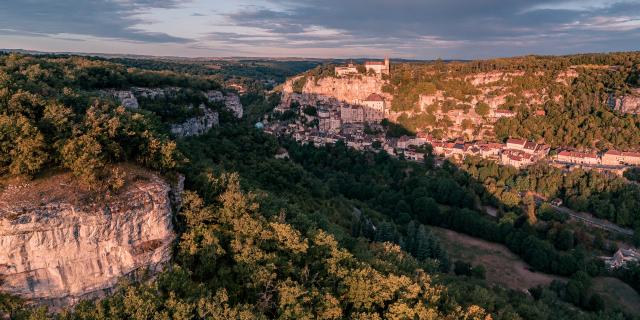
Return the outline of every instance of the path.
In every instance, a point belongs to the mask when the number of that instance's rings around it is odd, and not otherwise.
[[[593,217],[590,213],[578,212],[565,207],[552,205],[553,208],[559,211],[567,214],[574,219],[602,229],[608,231],[621,234],[628,236],[633,236],[634,233],[633,230],[621,227],[609,221]]]

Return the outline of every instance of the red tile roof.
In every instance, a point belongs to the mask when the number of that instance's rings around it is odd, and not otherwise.
[[[597,158],[597,155],[592,153],[588,153],[569,151],[562,151],[557,155],[562,156],[564,156],[576,158]]]
[[[512,144],[523,145],[527,142],[526,141],[521,139],[509,138],[507,141],[508,144]]]
[[[609,151],[605,152],[605,155],[619,156],[623,154],[623,152],[615,150],[607,150]]]
[[[640,157],[640,152],[623,152],[623,156],[628,157]]]
[[[384,99],[379,95],[375,93],[371,93],[365,100],[366,101],[371,101],[384,102]]]

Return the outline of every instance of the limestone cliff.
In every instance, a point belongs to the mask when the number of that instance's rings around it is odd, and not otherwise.
[[[372,93],[378,93],[387,101],[391,101],[393,97],[389,94],[383,92],[382,89],[387,81],[375,76],[352,76],[350,77],[325,77],[320,79],[316,79],[312,77],[308,78],[302,90],[303,95],[310,96],[315,98],[326,99],[333,98],[346,103],[356,103],[365,99]],[[289,103],[292,96],[296,96],[293,89],[293,83],[299,78],[294,78],[287,81],[283,86],[283,103]]]
[[[219,116],[217,112],[211,110],[203,105],[201,105],[200,108],[202,112],[202,116],[193,117],[186,120],[185,122],[171,125],[171,133],[175,136],[179,138],[201,135],[207,132],[214,126],[219,125]]]
[[[609,104],[613,107],[613,109],[622,113],[636,114],[640,114],[640,89],[634,89],[630,94],[624,95],[619,97],[611,96],[609,100]]]
[[[0,195],[0,290],[32,300],[61,304],[72,303],[81,298],[100,295],[114,286],[121,277],[142,269],[156,271],[170,259],[170,247],[175,236],[172,227],[168,184],[156,175],[139,169],[126,171],[130,180],[124,188],[115,195],[107,195],[102,199],[94,199],[92,193],[80,188],[70,174],[62,174],[20,185],[7,185]]]

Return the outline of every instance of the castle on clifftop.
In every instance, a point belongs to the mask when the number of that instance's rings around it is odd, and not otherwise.
[[[388,57],[385,57],[384,62],[380,61],[365,61],[364,66],[367,73],[373,71],[376,75],[380,76],[384,74],[389,76],[390,72],[390,62]],[[358,68],[353,64],[349,64],[346,66],[341,66],[335,67],[335,72],[337,76],[342,76],[349,75],[358,74]]]

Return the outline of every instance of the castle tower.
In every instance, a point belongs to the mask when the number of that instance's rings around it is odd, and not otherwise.
[[[390,61],[388,56],[386,55],[385,54],[385,58],[384,62],[385,66],[386,74],[390,74]]]

